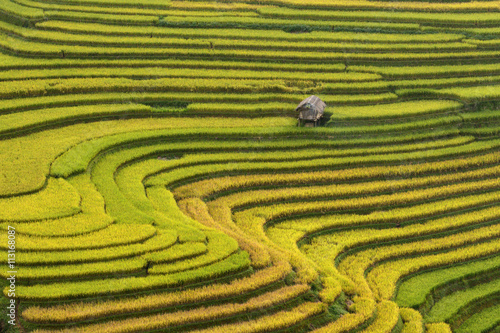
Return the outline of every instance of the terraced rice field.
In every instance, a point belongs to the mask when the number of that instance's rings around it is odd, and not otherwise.
[[[0,0],[0,216],[3,286],[1,331],[48,333],[77,332],[291,332],[407,332],[500,332],[500,205],[500,1],[252,0]],[[297,128],[295,105],[313,93],[329,105],[321,128]]]

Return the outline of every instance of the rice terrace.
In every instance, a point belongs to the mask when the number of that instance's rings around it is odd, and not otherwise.
[[[113,333],[148,332],[247,333],[256,332],[301,333],[359,332],[372,333],[500,333],[500,0],[0,0],[0,240],[3,261],[0,333]]]

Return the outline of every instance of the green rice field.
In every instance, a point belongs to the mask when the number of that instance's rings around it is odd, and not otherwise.
[[[500,0],[0,0],[0,249],[6,259],[0,271],[2,285],[0,333],[128,333],[135,332],[258,333],[326,333],[349,332],[380,333],[499,333],[500,325]],[[328,105],[318,127],[299,126],[297,104],[314,94]]]

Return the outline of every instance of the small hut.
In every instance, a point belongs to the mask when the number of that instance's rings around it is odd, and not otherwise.
[[[319,97],[313,95],[300,102],[295,111],[299,111],[298,121],[298,125],[301,126],[304,124],[306,126],[312,126],[316,127],[322,116],[323,116],[326,105]]]

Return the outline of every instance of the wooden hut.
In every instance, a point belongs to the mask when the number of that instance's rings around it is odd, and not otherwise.
[[[318,97],[313,95],[301,101],[295,110],[299,112],[298,121],[299,126],[305,125],[306,126],[312,126],[316,127],[324,113],[324,108],[325,110],[326,104]]]

